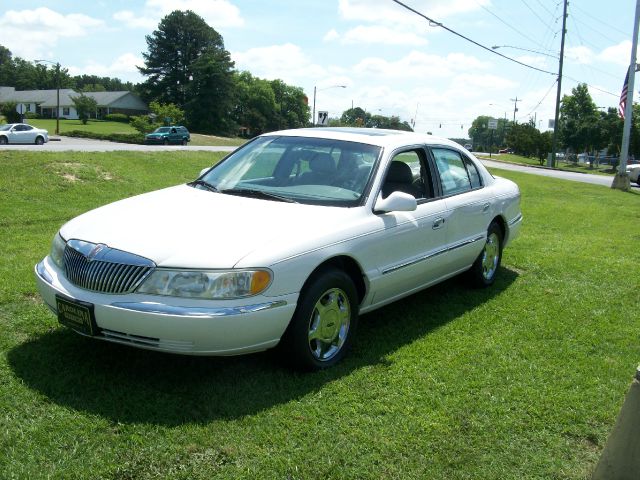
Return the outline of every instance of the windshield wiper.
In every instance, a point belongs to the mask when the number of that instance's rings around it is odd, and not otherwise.
[[[273,193],[264,191],[263,190],[242,188],[231,188],[222,190],[221,193],[229,194],[234,195],[245,196],[255,198],[260,198],[269,200],[273,200],[290,203],[298,203],[298,202],[290,198]]]
[[[219,192],[219,190],[212,184],[206,181],[201,179],[198,179],[187,184],[190,186],[201,186],[210,191],[215,192]]]

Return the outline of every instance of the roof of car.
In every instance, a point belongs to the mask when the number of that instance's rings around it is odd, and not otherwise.
[[[345,127],[318,127],[316,128],[305,128],[270,132],[262,136],[300,136],[349,141],[369,144],[384,147],[388,147],[393,148],[404,145],[419,144],[442,145],[453,146],[462,150],[462,146],[448,139],[420,133],[396,130],[369,128]]]

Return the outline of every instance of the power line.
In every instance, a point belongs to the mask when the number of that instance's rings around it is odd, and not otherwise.
[[[527,0],[521,0],[522,3],[530,10],[532,14],[534,14],[547,29],[550,29],[549,23],[544,20],[538,14],[526,1]]]
[[[519,119],[520,120],[523,118],[531,115],[531,113],[535,112],[537,109],[542,103],[550,93],[557,82],[557,78],[549,88],[542,98],[532,110],[527,114],[523,116],[520,116]]]
[[[510,61],[521,65],[530,69],[549,74],[556,75],[556,73],[535,67],[502,54],[474,40],[447,27],[443,24],[432,19],[409,6],[398,0],[391,0],[394,2],[417,15],[427,20],[431,24],[429,26],[440,27],[457,36],[495,55],[497,55]]]
[[[485,6],[476,1],[477,5],[493,16],[506,26],[515,32],[519,35],[536,45],[541,46],[533,39],[516,28],[510,23],[503,19],[495,13]]]

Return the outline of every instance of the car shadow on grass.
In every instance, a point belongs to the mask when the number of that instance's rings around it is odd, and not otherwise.
[[[14,372],[26,385],[59,405],[106,418],[113,422],[140,423],[174,426],[186,423],[206,423],[218,419],[231,419],[253,414],[319,390],[325,384],[348,375],[359,368],[389,364],[387,356],[400,348],[426,335],[503,292],[514,282],[518,275],[515,271],[502,267],[492,288],[478,290],[467,288],[458,277],[361,317],[354,348],[340,364],[329,370],[313,373],[296,373],[283,366],[275,354],[270,352],[237,357],[192,357],[142,350],[84,338],[64,328],[56,328],[8,351],[8,360]]]

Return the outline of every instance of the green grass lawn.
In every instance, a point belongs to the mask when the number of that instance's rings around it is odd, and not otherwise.
[[[311,374],[290,373],[269,353],[233,358],[184,357],[138,350],[86,339],[60,326],[37,296],[32,266],[48,252],[51,239],[62,223],[86,210],[131,195],[186,181],[223,155],[205,152],[103,153],[0,152],[0,236],[3,240],[0,264],[0,478],[201,479],[223,478],[298,479],[588,479],[606,441],[639,361],[638,268],[640,195],[594,186],[496,170],[521,185],[524,222],[521,237],[507,249],[497,283],[487,290],[470,290],[457,278],[362,317],[354,350],[346,360],[330,371]]]
[[[590,169],[588,164],[565,162],[559,159],[556,164],[556,168],[560,170],[586,173],[613,176],[616,172],[612,170],[611,165],[601,165]],[[475,155],[479,158],[483,158],[510,163],[520,164],[524,165],[541,166],[540,163],[537,158],[533,158],[512,154],[492,154],[491,159],[488,153],[480,153]],[[542,166],[546,166],[546,163]]]
[[[118,122],[105,121],[97,120],[89,120],[85,126],[80,120],[60,120],[60,134],[63,135],[67,132],[77,130],[104,134],[121,133],[130,134],[138,132],[128,124]],[[247,141],[246,139],[231,137],[223,137],[193,133],[192,132],[190,145],[195,146],[238,146],[243,144]],[[55,136],[56,123],[56,119],[31,119],[27,122],[37,127],[47,129],[50,136]]]
[[[136,133],[136,130],[127,123],[107,121],[97,120],[89,120],[85,126],[80,120],[60,120],[59,124],[60,126],[59,130],[61,135],[68,131],[79,130],[105,134],[118,133]],[[56,123],[56,119],[28,119],[28,123],[39,128],[43,128],[48,130],[50,136],[55,136]]]

